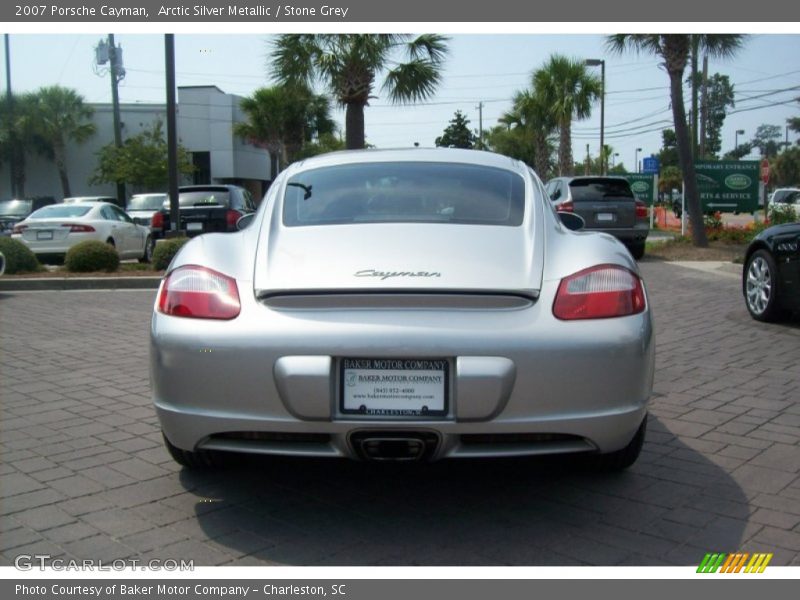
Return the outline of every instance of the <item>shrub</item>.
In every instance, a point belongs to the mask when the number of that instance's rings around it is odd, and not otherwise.
[[[11,274],[40,271],[42,267],[35,255],[30,249],[21,242],[10,237],[0,236],[0,252],[4,253],[6,264],[5,274]]]
[[[180,249],[189,239],[185,237],[173,238],[157,242],[153,253],[152,266],[154,270],[165,270],[169,265],[174,257]]]
[[[787,205],[780,206],[771,206],[769,212],[769,217],[770,223],[774,225],[788,223],[793,223],[798,221],[798,215],[794,207]]]
[[[115,248],[109,244],[95,240],[87,240],[77,244],[68,250],[65,257],[65,266],[68,271],[73,272],[86,272],[103,271],[112,272],[117,270],[119,266],[119,256]]]

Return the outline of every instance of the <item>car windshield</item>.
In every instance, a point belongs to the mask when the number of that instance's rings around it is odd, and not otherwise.
[[[30,213],[33,206],[33,202],[29,200],[13,200],[9,201],[0,202],[0,216],[4,216],[8,217],[13,216],[24,216]]]
[[[158,210],[162,208],[167,199],[167,194],[154,194],[152,195],[136,195],[132,196],[127,205],[126,210],[130,211],[153,210]]]
[[[439,222],[486,225],[517,226],[523,222],[525,186],[521,176],[508,170],[478,165],[426,162],[381,162],[327,167],[297,173],[287,183],[283,211],[284,225],[292,226],[356,223],[417,222],[432,223]]]
[[[569,185],[571,190],[574,201],[601,201],[605,199],[609,199],[628,198],[633,199],[633,194],[627,181],[619,179],[600,179],[583,178],[570,181]]]
[[[772,202],[776,203],[797,203],[800,199],[800,190],[779,190],[775,192]]]
[[[29,218],[33,219],[40,218],[75,218],[85,216],[91,209],[91,207],[71,204],[66,205],[62,204],[57,204],[44,207],[32,213]]]
[[[230,204],[230,192],[225,189],[210,189],[208,190],[203,190],[181,191],[179,194],[179,203],[180,207],[184,207],[203,206],[207,205],[212,206],[221,206],[228,207]]]

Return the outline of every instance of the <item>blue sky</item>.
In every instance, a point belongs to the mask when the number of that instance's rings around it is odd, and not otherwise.
[[[435,98],[417,106],[394,106],[377,96],[365,112],[367,141],[379,147],[432,146],[457,109],[467,114],[472,126],[478,129],[478,102],[483,102],[483,128],[490,128],[510,105],[514,92],[529,85],[530,74],[555,52],[578,58],[606,59],[606,142],[614,147],[616,163],[621,161],[632,170],[636,148],[643,148],[638,157],[659,151],[662,128],[670,126],[668,77],[653,56],[632,54],[612,55],[605,50],[605,36],[589,34],[451,34],[444,80]],[[729,75],[737,91],[737,113],[728,116],[723,132],[723,152],[733,147],[737,128],[746,130],[740,141],[749,139],[759,124],[766,123],[784,127],[787,117],[800,115],[800,103],[781,104],[800,96],[800,34],[749,35],[745,47],[734,60],[710,60],[709,71]],[[65,35],[12,33],[10,37],[12,88],[15,92],[29,91],[45,85],[58,84],[75,88],[90,102],[110,102],[110,77],[97,75],[93,66],[94,49],[102,33]],[[271,37],[265,34],[176,34],[176,68],[178,85],[216,85],[224,91],[245,96],[269,82],[267,56]],[[115,37],[122,47],[127,74],[119,89],[121,102],[164,102],[163,34],[120,34]],[[587,142],[593,156],[599,149],[599,103],[590,119],[573,123],[573,146],[576,157],[585,158]],[[336,110],[335,117],[343,123],[344,111]]]

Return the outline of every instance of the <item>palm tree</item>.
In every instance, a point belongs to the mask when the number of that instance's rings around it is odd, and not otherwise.
[[[590,117],[592,104],[602,93],[601,80],[587,71],[584,61],[571,59],[561,55],[552,55],[546,65],[533,73],[533,85],[537,96],[548,106],[559,130],[558,170],[560,175],[571,175],[574,168],[571,137],[571,120],[576,119],[584,119]]]
[[[268,88],[261,88],[255,91],[252,97],[243,99],[240,105],[248,117],[248,121],[235,124],[234,133],[266,148],[270,154],[273,176],[294,160],[305,143],[318,136],[332,133],[335,129],[335,123],[330,117],[330,107],[326,98],[311,93],[307,88],[283,86],[275,86]]]
[[[365,148],[364,109],[373,95],[377,77],[386,71],[381,89],[393,103],[411,103],[431,97],[440,83],[442,66],[447,50],[445,37],[433,34],[421,35],[413,39],[408,34],[287,34],[279,36],[270,57],[276,80],[282,83],[312,85],[317,79],[325,84],[336,99],[346,110],[346,148],[351,149]],[[395,55],[402,50],[405,54],[406,62],[395,62]]]
[[[33,136],[43,145],[43,153],[53,160],[58,170],[64,197],[72,195],[66,166],[66,144],[69,139],[80,144],[96,132],[96,127],[90,120],[94,111],[90,106],[85,105],[82,97],[74,90],[58,86],[42,87],[32,95],[30,109],[23,117],[22,128],[33,133]]]
[[[557,126],[554,116],[544,95],[530,90],[524,90],[515,94],[511,111],[502,115],[499,121],[507,125],[522,128],[526,135],[530,137],[534,148],[534,169],[541,179],[546,179],[551,166],[551,159],[552,147],[550,139]]]
[[[35,96],[32,92],[19,95],[13,95],[10,105],[6,102],[0,103],[0,165],[4,161],[8,162],[11,169],[12,191],[16,196],[21,198],[25,196],[26,173],[26,150],[32,149],[40,152],[44,152],[42,141],[36,136],[32,126],[34,121],[32,110],[35,102]]]
[[[607,46],[612,52],[621,53],[627,50],[652,54],[662,58],[664,66],[670,78],[671,101],[680,167],[683,174],[686,201],[691,224],[693,243],[699,247],[707,247],[708,241],[705,232],[693,160],[692,149],[683,96],[683,75],[688,62],[691,47],[696,43],[699,51],[707,53],[710,57],[725,58],[733,56],[743,43],[744,36],[732,34],[614,34],[607,38]]]

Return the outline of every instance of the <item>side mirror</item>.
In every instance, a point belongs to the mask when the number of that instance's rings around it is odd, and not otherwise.
[[[242,216],[237,220],[236,225],[237,230],[242,230],[249,226],[255,217],[256,213],[249,213]]]
[[[563,225],[568,229],[572,231],[579,231],[583,229],[585,225],[585,220],[580,215],[569,212],[557,212],[558,215]]]

